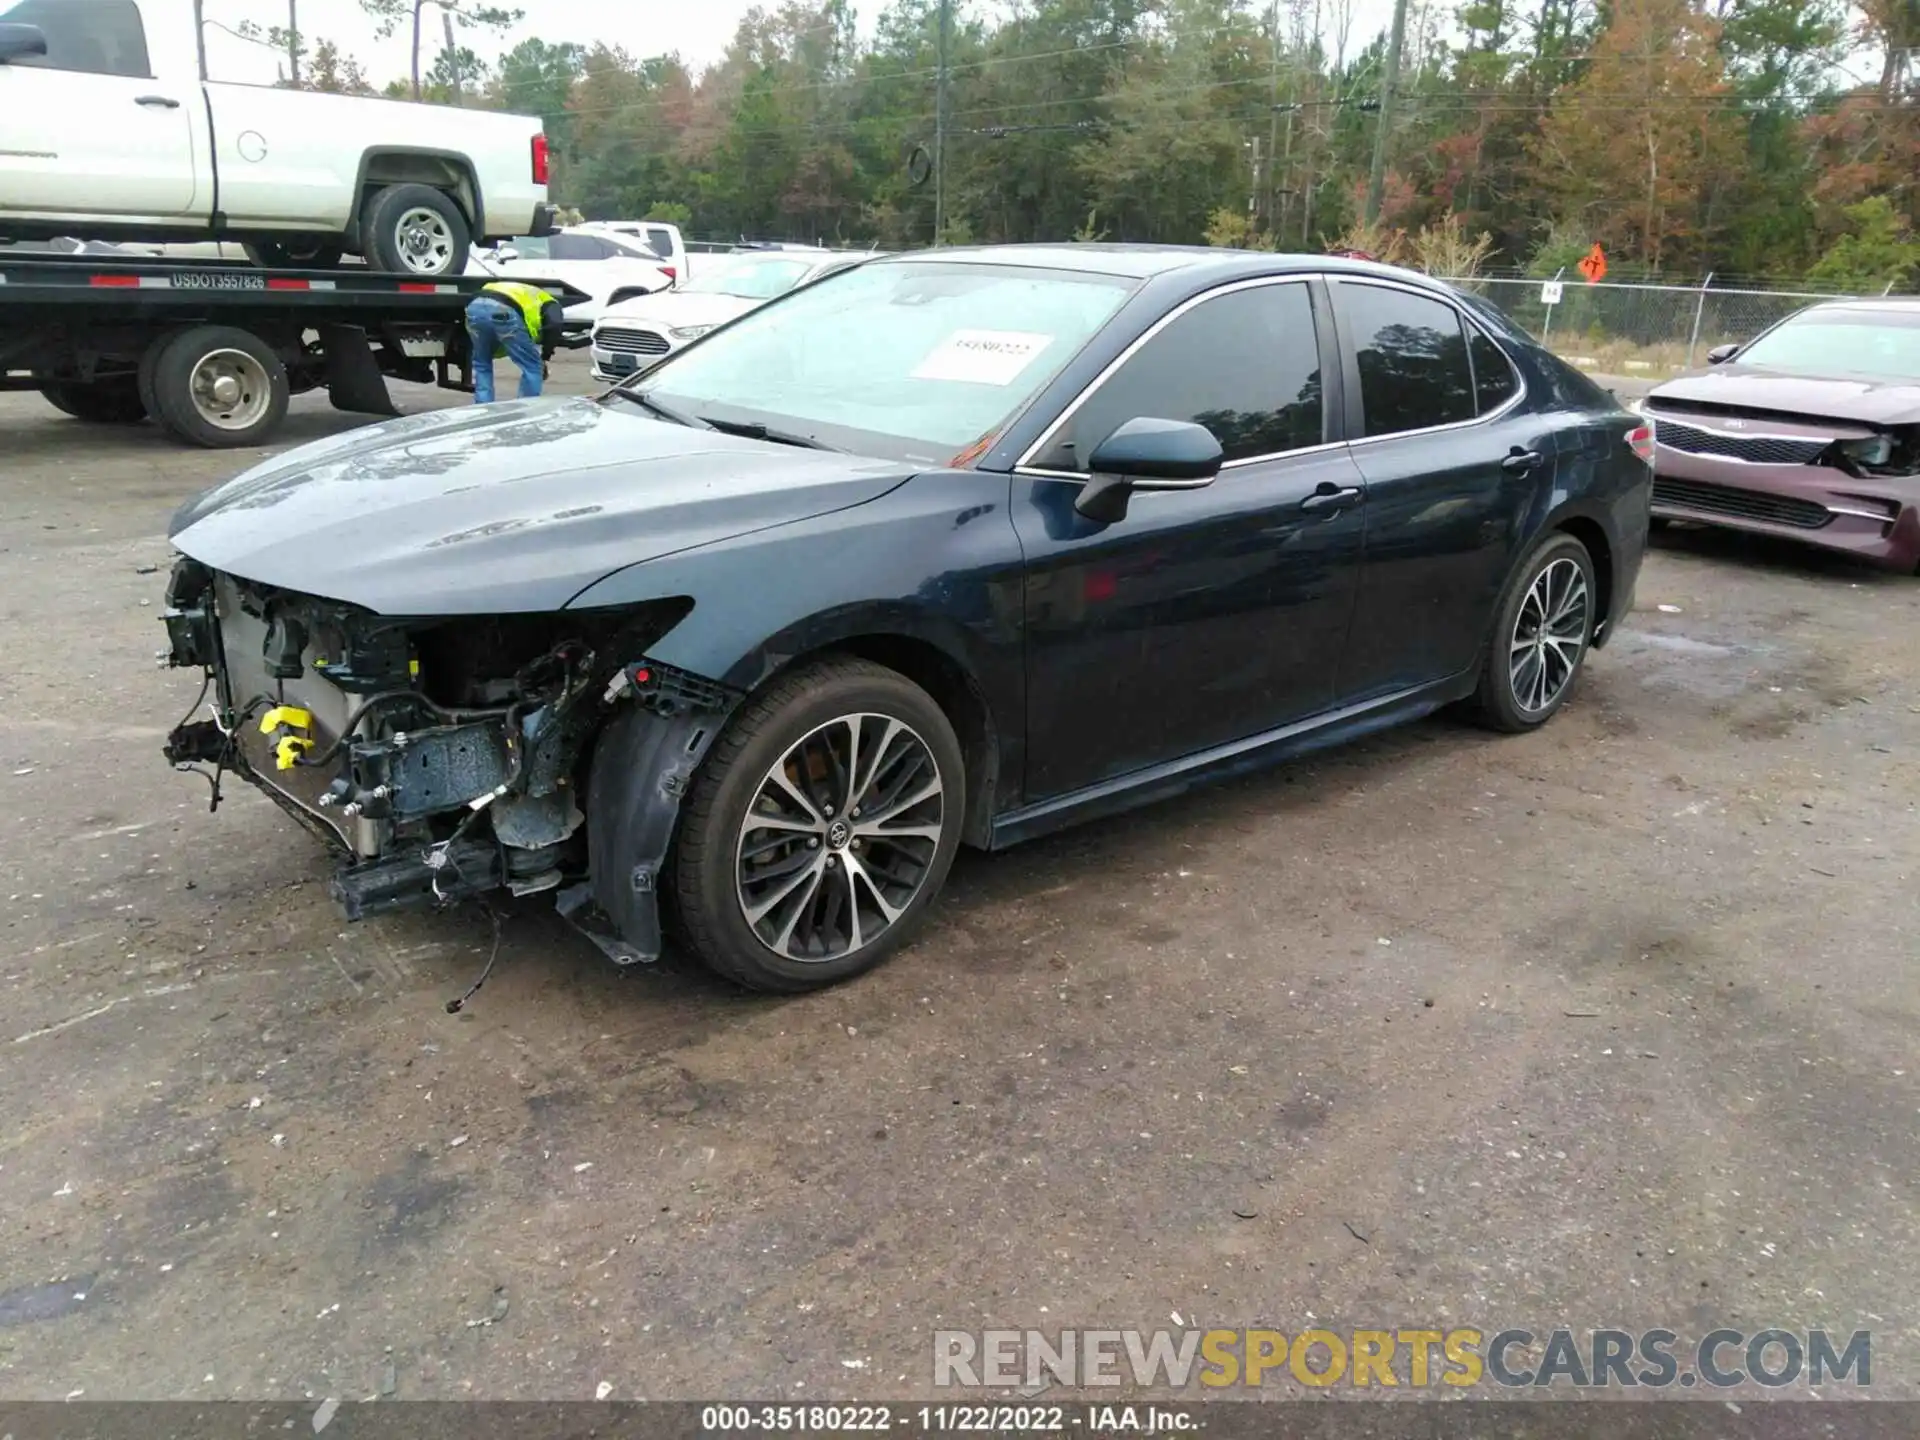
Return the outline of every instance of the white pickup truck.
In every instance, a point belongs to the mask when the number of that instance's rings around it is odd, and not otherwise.
[[[384,272],[455,277],[465,272],[470,245],[489,239],[551,233],[556,210],[547,201],[548,146],[538,118],[206,80],[199,0],[0,0],[0,239],[39,240],[63,236],[176,241],[216,238],[242,241],[260,265],[326,267],[352,252]]]

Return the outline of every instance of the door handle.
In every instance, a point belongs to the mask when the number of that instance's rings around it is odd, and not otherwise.
[[[1324,482],[1321,487],[1300,502],[1300,509],[1311,512],[1339,509],[1359,501],[1363,493],[1359,487],[1333,487]]]
[[[1511,474],[1526,474],[1542,463],[1545,457],[1537,451],[1524,450],[1516,447],[1501,462],[1502,469]]]
[[[157,107],[173,109],[179,108],[180,102],[176,99],[169,97],[157,95],[147,95],[136,98],[135,103],[142,106]]]

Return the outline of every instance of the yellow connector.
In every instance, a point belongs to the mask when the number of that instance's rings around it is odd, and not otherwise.
[[[261,734],[270,734],[283,726],[289,730],[302,731],[312,729],[312,717],[309,711],[301,708],[283,705],[272,708],[262,716],[259,727]]]
[[[295,767],[299,751],[313,749],[313,741],[304,737],[287,735],[280,738],[275,751],[277,768],[284,771]]]
[[[282,705],[272,708],[262,717],[259,728],[262,734],[278,737],[274,752],[278,770],[295,768],[300,751],[312,749],[314,742],[304,733],[312,728],[312,717],[310,712],[302,708]]]

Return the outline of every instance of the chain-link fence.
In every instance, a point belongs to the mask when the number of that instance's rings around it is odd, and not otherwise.
[[[1565,357],[1588,368],[1669,371],[1705,363],[1706,353],[1718,344],[1747,341],[1762,330],[1811,303],[1840,297],[1815,292],[1668,286],[1647,284],[1476,277],[1447,282],[1488,299],[1527,331]]]

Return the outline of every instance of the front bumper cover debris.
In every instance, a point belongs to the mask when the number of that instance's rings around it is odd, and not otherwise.
[[[620,965],[656,960],[662,951],[657,891],[683,795],[738,696],[727,687],[652,660],[616,661],[619,652],[640,653],[672,623],[671,613],[643,634],[632,625],[561,636],[538,660],[524,664],[504,691],[467,709],[447,708],[422,690],[421,673],[447,675],[419,658],[405,622],[347,613],[332,603],[260,590],[182,558],[168,588],[166,662],[205,670],[216,689],[212,718],[185,721],[167,736],[163,753],[175,766],[209,765],[239,773],[345,856],[329,889],[349,921],[403,909],[440,907],[503,888],[519,895],[555,890],[559,910]]]

